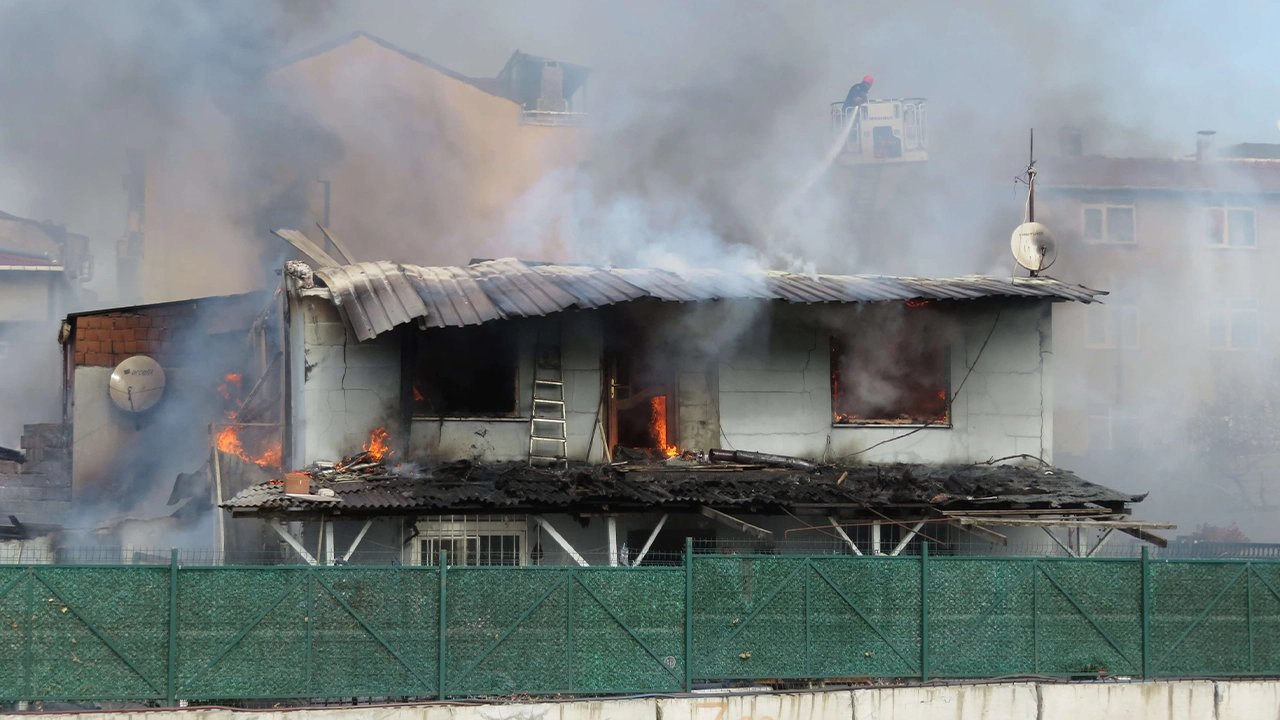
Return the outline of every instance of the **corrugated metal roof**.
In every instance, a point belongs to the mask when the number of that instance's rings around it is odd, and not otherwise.
[[[565,470],[535,468],[523,463],[472,464],[466,461],[435,466],[428,471],[401,475],[388,471],[375,475],[346,475],[314,482],[313,490],[324,486],[333,490],[338,502],[285,495],[279,481],[251,486],[221,505],[241,514],[268,514],[284,511],[335,511],[343,513],[410,514],[421,511],[537,510],[598,507],[644,509],[706,506],[761,511],[805,505],[864,505],[882,508],[925,505],[946,509],[1108,506],[1121,512],[1145,497],[1121,492],[1083,480],[1068,470],[1004,465],[915,465],[909,464],[824,467],[814,472],[774,469],[734,470],[702,466],[688,469],[663,465],[624,471],[608,466],[575,466]]]
[[[365,341],[411,320],[423,319],[428,327],[466,326],[506,318],[542,316],[571,308],[591,309],[644,299],[672,302],[696,302],[722,300],[772,300],[797,303],[863,303],[920,299],[961,300],[994,297],[1017,297],[1090,303],[1106,293],[1046,277],[1006,278],[971,276],[939,279],[860,275],[828,275],[781,272],[737,273],[712,269],[678,273],[664,270],[527,263],[510,257],[458,267],[425,267],[388,262],[368,262],[317,270],[315,274],[330,291],[331,299],[358,338]]]

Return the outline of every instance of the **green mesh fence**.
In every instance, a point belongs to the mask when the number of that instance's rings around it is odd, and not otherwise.
[[[700,555],[687,557],[683,566],[638,568],[356,567],[0,566],[0,701],[46,700],[160,703],[285,699],[404,698],[527,695],[596,695],[683,691],[697,684],[798,679],[988,677],[1014,675],[1171,677],[1280,675],[1280,562],[1216,560]]]

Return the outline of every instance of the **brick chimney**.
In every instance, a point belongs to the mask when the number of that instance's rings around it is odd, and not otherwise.
[[[1209,130],[1203,130],[1197,132],[1196,143],[1196,160],[1202,162],[1212,160],[1214,153],[1214,141],[1215,131]]]

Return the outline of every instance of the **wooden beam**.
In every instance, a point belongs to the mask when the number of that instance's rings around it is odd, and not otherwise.
[[[668,518],[668,514],[664,514],[660,519],[650,534],[637,557],[632,563],[633,566],[638,566],[647,554],[649,550]]]
[[[1153,533],[1147,532],[1139,528],[1132,528],[1118,527],[1117,529],[1126,534],[1159,547],[1164,548],[1168,548],[1168,541],[1167,539]]]
[[[354,255],[321,223],[317,222],[316,225],[326,238],[343,257],[349,263],[353,264],[357,262]]]
[[[968,525],[952,522],[948,524],[963,531],[973,534],[1004,546],[1008,546],[1008,536],[979,525]]]
[[[549,536],[567,552],[575,561],[580,566],[588,566],[588,564],[582,556],[562,537],[546,519],[541,516],[534,516],[534,520],[547,532]]]
[[[322,267],[337,267],[343,265],[327,253],[298,230],[288,229],[272,230],[273,234],[282,239],[309,257],[312,261],[317,263]]]
[[[763,539],[772,539],[774,534],[770,531],[741,520],[722,512],[702,505],[700,509],[701,514],[707,517],[746,534]]]
[[[1084,520],[1062,519],[1024,519],[989,517],[951,516],[954,520],[966,525],[1023,526],[1104,528],[1111,527],[1117,529],[1172,529],[1177,527],[1175,523],[1119,520]]]

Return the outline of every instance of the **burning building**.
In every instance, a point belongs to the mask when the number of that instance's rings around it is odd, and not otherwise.
[[[541,264],[504,259],[451,268],[375,262],[314,270],[296,261],[286,267],[284,465],[300,471],[246,489],[223,504],[234,516],[268,519],[294,551],[312,562],[358,562],[379,550],[402,562],[432,562],[439,549],[468,564],[550,562],[633,564],[672,551],[688,537],[715,543],[775,543],[784,538],[828,541],[849,552],[898,553],[925,538],[945,547],[960,532],[1003,543],[1009,528],[1044,529],[1069,552],[1086,553],[1086,534],[1099,542],[1116,529],[1159,543],[1151,527],[1126,517],[1141,497],[1109,490],[1052,466],[1051,304],[1096,301],[1102,292],[1048,278],[910,278],[660,270]],[[1072,546],[1051,532],[1071,528]]]

